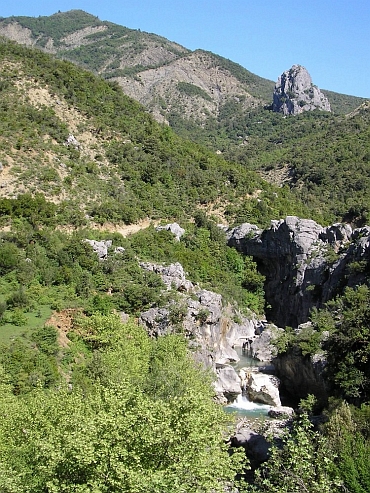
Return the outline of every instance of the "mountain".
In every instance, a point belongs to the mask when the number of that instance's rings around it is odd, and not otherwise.
[[[186,48],[157,35],[134,30],[100,19],[79,9],[63,13],[59,12],[49,17],[12,17],[0,20],[0,34],[23,44],[40,48],[61,58],[72,61],[108,79],[115,79],[126,93],[146,106],[153,114],[157,120],[169,122],[172,126],[182,128],[178,120],[184,120],[191,129],[191,134],[196,133],[196,129],[218,121],[225,108],[231,103],[237,105],[238,111],[245,116],[250,108],[260,107],[271,104],[274,87],[274,82],[261,78],[235,63],[212,53],[202,50],[191,51]],[[330,97],[333,111],[340,113],[354,110],[364,99],[332,93]]]
[[[83,70],[69,62],[56,60],[51,55],[3,40],[0,44],[0,56],[3,69],[0,79],[1,89],[1,168],[0,175],[2,196],[12,199],[23,193],[41,193],[61,209],[66,221],[86,221],[86,216],[98,222],[106,221],[132,223],[144,218],[180,218],[191,217],[199,207],[212,210],[220,216],[222,221],[232,221],[244,208],[244,202],[248,201],[257,214],[252,214],[256,222],[261,215],[255,191],[260,189],[259,198],[271,196],[275,188],[262,180],[256,173],[248,171],[240,165],[227,162],[214,152],[177,136],[168,126],[157,123],[140,104],[124,95],[116,82],[108,82]],[[281,206],[285,209],[286,192],[280,194]]]
[[[37,47],[58,57],[68,59],[118,84],[129,94],[144,104],[147,110],[160,122],[168,122],[179,135],[197,142],[220,154],[227,160],[240,163],[243,168],[257,172],[263,179],[280,188],[289,187],[299,203],[303,199],[316,220],[327,224],[339,219],[357,220],[365,215],[368,208],[366,193],[368,174],[366,165],[368,152],[367,137],[367,111],[355,112],[364,103],[363,99],[322,91],[329,99],[333,113],[311,111],[295,117],[295,121],[276,114],[271,110],[274,83],[256,76],[235,63],[211,53],[200,50],[192,52],[177,44],[155,35],[133,30],[105,21],[79,10],[75,10],[46,17],[13,17],[0,20],[0,33],[31,47]],[[239,212],[235,212],[235,204],[226,206],[233,217],[251,220],[249,207],[243,207],[239,198]],[[273,199],[261,196],[257,199],[267,201],[268,209],[280,210],[272,205]],[[83,137],[75,135],[76,124],[68,129],[81,145]],[[132,216],[137,218],[146,215],[146,210]],[[328,186],[334,178],[339,187]],[[361,180],[356,172],[349,173],[350,169],[359,170]],[[352,138],[358,131],[361,135],[358,140]],[[99,139],[99,132],[94,131],[94,139]],[[328,135],[336,135],[335,139],[327,139]],[[92,202],[93,193],[86,200]],[[154,180],[154,173],[147,180]],[[168,189],[162,193],[168,197]],[[350,114],[345,118],[341,113]]]

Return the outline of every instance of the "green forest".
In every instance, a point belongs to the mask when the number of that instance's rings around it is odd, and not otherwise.
[[[172,115],[172,127],[157,122],[142,105],[125,96],[116,82],[101,79],[71,63],[0,38],[0,346],[0,491],[6,493],[76,492],[105,493],[310,492],[370,493],[370,391],[369,260],[350,266],[364,275],[365,283],[347,289],[311,315],[311,327],[301,332],[287,326],[274,341],[278,357],[292,352],[307,360],[323,353],[327,362],[324,374],[330,391],[325,404],[310,394],[300,402],[291,421],[278,438],[270,437],[269,460],[257,465],[249,461],[243,449],[229,446],[236,420],[215,401],[214,372],[195,362],[194,351],[180,324],[183,316],[175,287],[165,291],[161,276],[141,268],[139,262],[180,263],[193,283],[222,295],[223,304],[244,316],[265,314],[264,281],[257,262],[227,246],[224,229],[247,221],[262,227],[288,215],[311,218],[323,225],[345,221],[355,227],[369,224],[370,134],[369,107],[365,104],[351,114],[311,112],[287,119],[275,113],[266,105],[251,110],[246,118],[230,101],[223,106],[219,119],[200,127]],[[172,305],[173,331],[153,339],[138,322],[141,313],[152,307],[163,307]],[[107,259],[101,261],[86,240],[112,240]],[[77,29],[73,23],[40,26],[36,20],[32,29],[51,29],[56,38]],[[168,230],[157,231],[156,226],[176,221],[186,230],[178,242]],[[182,93],[206,97],[195,85],[181,83],[178,88]],[[247,80],[261,97],[268,90],[253,77]],[[144,223],[136,232],[124,237],[119,228]],[[246,77],[236,65],[214,57],[241,78]],[[201,313],[198,324],[206,323],[207,313]],[[78,28],[85,20],[76,16]]]

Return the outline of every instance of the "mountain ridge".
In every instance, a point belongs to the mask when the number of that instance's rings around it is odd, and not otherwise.
[[[190,57],[188,72],[191,73],[194,69],[191,62],[194,53],[202,53],[206,58],[204,67],[197,69],[207,73],[207,65],[217,63],[242,83],[238,90],[242,93],[246,92],[256,99],[255,104],[271,104],[274,82],[256,75],[232,61],[201,49],[192,51],[176,43],[158,35],[131,29],[98,18],[81,10],[72,10],[38,18],[26,17],[12,17],[0,19],[0,34],[22,43],[41,48],[59,57],[68,59],[107,78],[114,78],[125,88],[141,73],[140,79],[135,81],[145,86],[144,79],[150,75],[142,76],[147,70],[152,71],[162,67],[169,67],[180,59]],[[164,115],[155,99],[164,95],[155,93],[151,96],[150,85],[145,97],[141,96],[134,98],[154,109],[154,114],[158,119]],[[348,107],[350,112],[365,99],[352,96],[340,95],[345,100],[344,107]],[[322,91],[326,93],[335,94],[332,104],[334,111],[343,111],[337,101],[339,96],[331,91]],[[173,96],[173,91],[164,99],[166,104]],[[201,108],[201,103],[194,98],[191,103],[196,102]],[[217,88],[217,78],[211,83]],[[168,69],[169,81],[173,74]],[[212,115],[216,116],[217,112],[213,109]],[[186,77],[183,81],[190,82]],[[212,97],[211,91],[207,94]],[[125,53],[121,53],[124,47]]]

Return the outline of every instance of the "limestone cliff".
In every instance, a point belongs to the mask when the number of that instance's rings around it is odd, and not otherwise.
[[[168,291],[173,292],[165,306],[151,308],[140,315],[139,323],[144,326],[150,337],[156,337],[173,333],[182,333],[187,339],[195,360],[216,373],[215,389],[219,396],[221,401],[225,402],[231,398],[242,392],[240,378],[229,363],[240,360],[233,346],[240,346],[246,341],[250,342],[259,337],[262,323],[252,312],[248,318],[244,316],[229,305],[223,303],[221,295],[201,288],[188,280],[180,263],[165,265],[149,263],[140,263],[141,267],[156,273],[160,275]]]
[[[296,115],[305,111],[310,111],[316,109],[327,111],[331,111],[330,104],[327,98],[312,82],[311,76],[303,66],[299,65],[293,65],[292,68],[286,71],[279,77],[274,89],[273,100],[273,110],[287,115]]]
[[[303,219],[293,216],[287,216],[284,220],[272,221],[271,227],[263,231],[253,225],[246,223],[228,232],[228,244],[253,257],[259,262],[261,272],[266,276],[265,289],[267,303],[272,307],[268,316],[277,325],[281,327],[289,326],[296,327],[300,324],[306,322],[313,307],[321,307],[324,303],[343,291],[346,286],[352,287],[364,281],[365,274],[361,266],[364,261],[368,262],[370,255],[370,227],[352,230],[349,224],[337,224],[324,228],[312,220]]]

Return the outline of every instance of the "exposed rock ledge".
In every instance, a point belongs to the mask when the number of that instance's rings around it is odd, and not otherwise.
[[[227,232],[228,244],[247,255],[253,256],[259,263],[260,270],[266,277],[265,287],[266,301],[272,306],[268,314],[270,320],[280,327],[290,326],[297,327],[308,320],[312,307],[322,307],[324,303],[341,293],[346,286],[353,287],[364,281],[364,274],[356,269],[349,269],[349,264],[370,258],[370,226],[353,230],[349,224],[335,224],[325,228],[313,221],[288,215],[284,220],[272,221],[270,228],[261,231],[257,226],[246,223]]]

